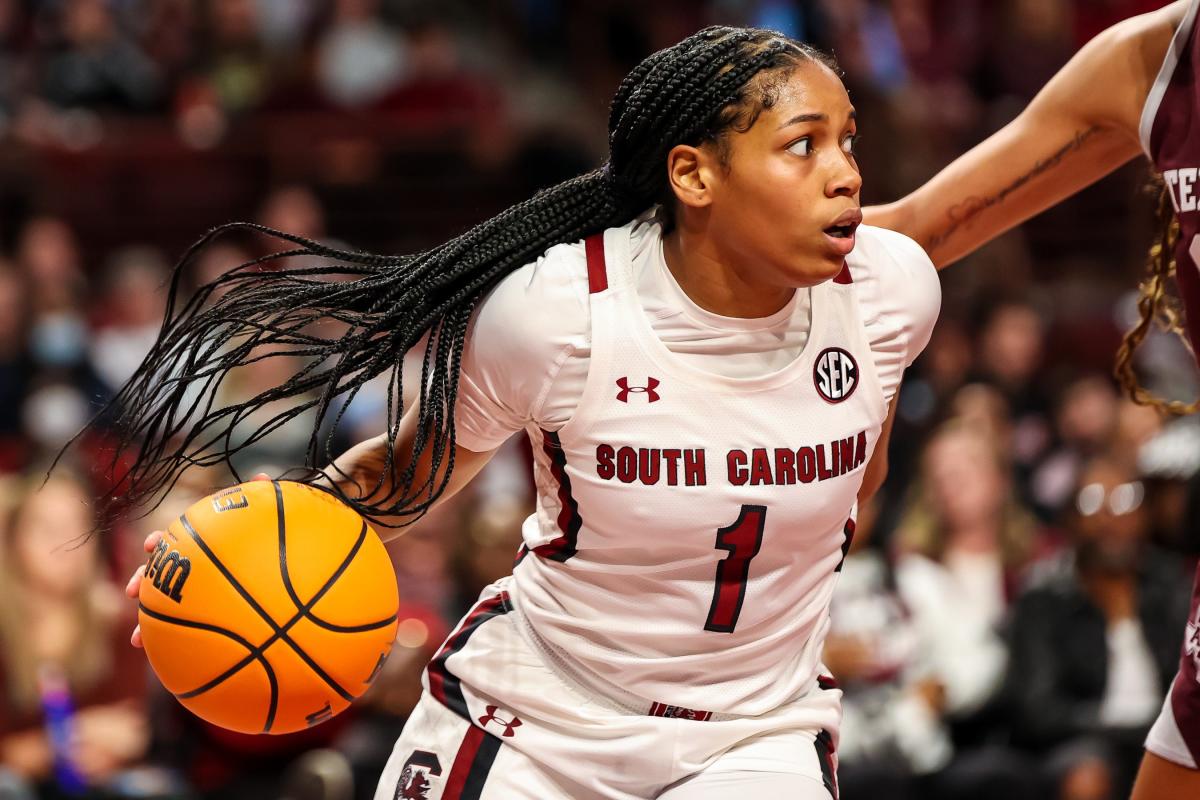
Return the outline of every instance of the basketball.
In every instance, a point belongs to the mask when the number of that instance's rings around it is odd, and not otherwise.
[[[215,725],[241,732],[282,734],[314,726],[339,713],[368,688],[390,651],[395,636],[398,595],[394,571],[381,540],[360,515],[328,493],[300,483],[262,480],[244,483],[198,501],[170,526],[149,559],[139,596],[139,617],[146,655],[161,682],[190,711]]]

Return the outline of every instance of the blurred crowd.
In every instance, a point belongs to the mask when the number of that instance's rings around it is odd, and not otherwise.
[[[193,471],[148,520],[97,520],[92,511],[94,465],[112,453],[103,431],[82,441],[42,484],[51,457],[136,369],[158,331],[172,262],[208,226],[240,217],[326,242],[397,252],[433,243],[536,189],[594,166],[603,157],[606,102],[621,76],[643,56],[711,22],[773,26],[835,52],[859,113],[866,203],[895,199],[1014,115],[1079,45],[1114,21],[1164,4],[1153,0],[675,0],[650,4],[626,0],[440,0],[0,0],[0,737],[0,797],[366,798],[417,695],[421,667],[483,586],[508,572],[532,498],[526,449],[514,441],[467,491],[390,545],[403,600],[397,646],[369,696],[345,714],[300,735],[237,736],[197,721],[164,692],[128,640],[135,609],[120,593],[147,533],[231,478],[222,470]],[[1152,232],[1150,175],[1133,165],[944,273],[945,305],[932,342],[904,381],[886,489],[861,515],[835,601],[825,660],[847,694],[839,764],[843,798],[1122,798],[1178,660],[1200,531],[1200,426],[1125,400],[1108,373],[1121,332],[1136,318],[1135,288]],[[1200,388],[1191,354],[1176,338],[1152,335],[1138,363],[1145,383],[1161,394],[1187,400]],[[239,455],[238,470],[280,473],[303,462],[311,419],[301,418]],[[180,278],[186,291],[269,249],[263,237],[232,235],[216,242]],[[350,406],[341,447],[381,431],[388,397],[376,386]],[[240,371],[221,388],[225,400],[251,396],[293,370],[276,357]]]

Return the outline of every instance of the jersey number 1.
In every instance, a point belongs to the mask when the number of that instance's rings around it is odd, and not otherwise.
[[[742,505],[738,519],[734,523],[717,531],[716,548],[727,551],[728,555],[717,564],[713,597],[707,621],[704,628],[709,631],[729,633],[735,630],[744,599],[751,561],[758,553],[761,547],[767,509],[760,505]]]

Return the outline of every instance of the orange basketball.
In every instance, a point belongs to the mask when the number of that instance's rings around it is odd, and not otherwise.
[[[388,654],[395,638],[398,595],[394,571],[381,540],[356,512],[327,493],[296,482],[252,481],[217,493],[193,505],[169,527],[150,559],[140,590],[139,617],[146,654],[162,683],[192,712],[215,725],[247,733],[287,733],[315,725],[340,712],[368,688]]]

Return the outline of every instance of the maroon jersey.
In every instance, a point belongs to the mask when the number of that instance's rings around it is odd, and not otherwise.
[[[1180,223],[1180,237],[1175,250],[1177,280],[1186,312],[1189,334],[1195,351],[1200,357],[1200,274],[1196,265],[1200,262],[1200,208],[1197,203],[1200,198],[1200,75],[1200,37],[1195,24],[1199,2],[1193,0],[1166,54],[1162,68],[1147,98],[1141,119],[1140,138],[1157,171],[1162,173]]]
[[[1166,183],[1180,223],[1181,235],[1175,251],[1177,280],[1186,313],[1189,335],[1195,351],[1200,357],[1200,255],[1200,171],[1200,29],[1196,23],[1200,0],[1192,0],[1165,56],[1164,63],[1145,103],[1139,132],[1142,144]],[[1200,573],[1198,569],[1179,672],[1146,744],[1149,751],[1189,768],[1200,767]]]

